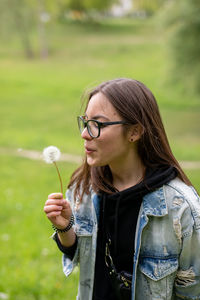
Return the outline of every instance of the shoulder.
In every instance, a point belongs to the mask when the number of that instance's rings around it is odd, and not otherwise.
[[[175,212],[180,219],[183,215],[186,215],[189,219],[189,216],[193,218],[194,224],[196,224],[196,228],[200,228],[200,200],[199,196],[196,191],[193,187],[186,184],[181,180],[179,178],[175,178],[167,184],[163,186],[164,193],[166,202],[169,210],[173,211],[174,214]]]
[[[189,206],[195,206],[199,207],[200,203],[200,199],[195,189],[191,186],[189,186],[182,181],[181,179],[177,178],[175,178],[164,186],[164,193],[165,193],[167,197],[173,197],[177,199],[180,198],[186,201],[186,203],[187,201]]]

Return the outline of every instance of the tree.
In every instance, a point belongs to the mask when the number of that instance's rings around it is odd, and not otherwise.
[[[171,2],[166,12],[167,25],[170,30],[170,38],[169,43],[173,67],[172,77],[182,82],[185,87],[190,89],[190,91],[197,91],[200,95],[200,86],[199,82],[200,74],[200,0],[187,1],[189,0],[177,0]]]
[[[119,0],[62,0],[62,3],[65,4],[66,8],[70,9],[71,10],[88,13],[89,12],[92,10],[100,11],[104,11],[108,9],[115,3],[119,3]]]
[[[25,54],[28,58],[32,58],[34,56],[32,47],[29,33],[33,24],[34,20],[34,16],[33,12],[29,9],[27,9],[27,6],[24,0],[16,1],[18,0],[1,0],[0,5],[0,13],[1,31],[5,32],[3,33],[12,36],[13,32],[17,32],[21,40],[25,53]]]
[[[26,57],[33,58],[35,54],[33,49],[31,35],[32,37],[32,32],[37,30],[38,34],[38,41],[40,52],[40,56],[45,59],[48,55],[48,47],[46,37],[45,27],[49,17],[48,11],[54,12],[56,7],[53,0],[0,0],[0,24],[1,32],[3,31],[4,35],[13,36],[17,33],[17,34],[21,41]]]
[[[133,4],[135,9],[138,10],[143,10],[148,14],[150,15],[156,12],[167,0],[133,0]]]

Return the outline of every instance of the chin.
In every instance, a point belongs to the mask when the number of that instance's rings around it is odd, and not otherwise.
[[[89,163],[87,160],[88,165],[91,167],[98,167],[100,165],[94,162],[89,161]]]
[[[105,165],[96,160],[90,159],[92,158],[87,158],[87,164],[91,167],[99,167]]]

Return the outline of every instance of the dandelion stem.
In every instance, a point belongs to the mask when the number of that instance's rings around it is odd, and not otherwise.
[[[63,195],[63,188],[61,176],[59,170],[55,161],[53,162],[56,168],[58,175],[60,183],[61,188],[61,192]]]

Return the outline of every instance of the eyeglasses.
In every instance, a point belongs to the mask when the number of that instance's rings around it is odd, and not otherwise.
[[[96,120],[90,119],[92,120],[85,120],[85,117],[83,116],[78,116],[77,119],[80,132],[82,135],[82,133],[86,127],[87,128],[89,135],[93,138],[98,138],[100,135],[100,129],[107,126],[111,125],[122,124],[131,124],[125,121],[106,122],[101,122]]]

